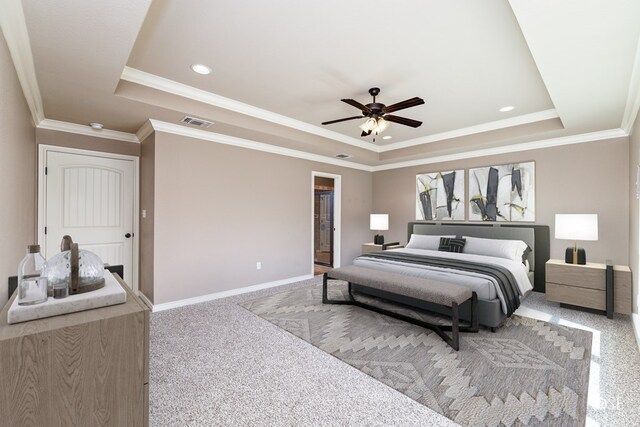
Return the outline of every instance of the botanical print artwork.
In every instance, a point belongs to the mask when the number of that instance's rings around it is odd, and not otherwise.
[[[465,183],[464,170],[456,170],[454,171],[429,173],[416,175],[416,182],[417,188],[416,197],[416,220],[464,220],[464,187]]]
[[[469,220],[482,221],[535,221],[535,162],[528,162],[471,169],[469,169]]]

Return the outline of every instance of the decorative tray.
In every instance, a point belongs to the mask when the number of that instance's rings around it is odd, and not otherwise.
[[[104,277],[105,281],[104,287],[93,291],[74,295],[70,295],[66,298],[56,299],[49,297],[47,301],[41,304],[24,306],[18,305],[17,298],[15,298],[7,314],[9,324],[19,323],[31,320],[44,318],[102,307],[124,303],[126,302],[126,292],[110,272],[105,271]]]

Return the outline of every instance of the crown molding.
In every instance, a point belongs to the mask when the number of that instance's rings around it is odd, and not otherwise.
[[[187,127],[176,124],[150,119],[151,124],[156,132],[161,132],[174,134],[208,141],[275,154],[328,164],[371,172],[373,171],[373,167],[368,165],[338,159],[330,157],[287,148],[240,138]]]
[[[207,104],[291,128],[372,151],[377,151],[378,147],[369,143],[323,128],[282,115],[225,97],[149,73],[129,67],[125,67],[121,76],[123,80]]]
[[[615,138],[626,137],[629,135],[621,128],[528,142],[498,147],[475,150],[465,152],[419,159],[376,166],[372,166],[286,148],[244,139],[187,127],[171,123],[150,119],[149,122],[155,131],[174,134],[204,140],[275,154],[365,171],[374,172],[459,160],[555,147],[560,146],[592,142]]]
[[[137,140],[141,143],[154,132],[154,129],[151,120],[147,120],[140,128],[136,133]]]
[[[612,129],[608,130],[588,133],[522,143],[498,147],[469,151],[465,152],[401,162],[377,166],[372,168],[374,172],[423,165],[446,162],[465,159],[495,155],[548,148],[560,146],[584,143],[614,138],[625,137],[629,135],[622,129]]]
[[[391,144],[380,146],[378,152],[384,152],[425,144],[487,132],[542,121],[560,117],[555,109],[550,109],[500,120],[458,129],[408,140]]]
[[[528,142],[498,147],[468,151],[464,152],[373,166],[334,158],[240,138],[187,127],[181,125],[150,119],[144,124],[136,134],[110,130],[97,131],[88,126],[48,119],[44,119],[37,127],[39,128],[135,143],[140,143],[154,132],[162,132],[244,148],[342,167],[370,172],[374,172],[474,158],[570,145],[622,137],[628,137],[628,133],[622,128]]]
[[[409,140],[381,146],[376,145],[298,120],[228,98],[130,67],[125,67],[120,79],[137,84],[221,108],[315,135],[361,148],[378,153],[439,141],[506,128],[560,117],[555,109],[551,109],[509,118]]]
[[[135,134],[112,130],[105,129],[99,130],[95,130],[89,126],[66,122],[48,119],[43,119],[37,126],[37,128],[71,133],[107,139],[116,140],[133,143],[139,143],[140,141]]]
[[[635,59],[630,81],[628,95],[621,125],[621,128],[630,134],[640,109],[640,39],[639,39],[636,50]]]
[[[23,10],[21,0],[3,0],[2,8],[0,6],[0,27],[7,43],[8,47],[22,90],[31,113],[34,126],[37,126],[44,118],[44,108],[36,76],[36,72]]]

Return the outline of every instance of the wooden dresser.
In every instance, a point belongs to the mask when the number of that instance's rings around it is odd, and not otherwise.
[[[598,310],[606,310],[606,264],[588,263],[584,265],[568,264],[561,260],[551,259],[546,264],[546,300]],[[632,308],[632,287],[631,272],[628,266],[614,265],[613,270],[613,311],[622,314],[631,314]]]
[[[118,276],[113,275],[127,292],[127,303],[11,325],[7,324],[7,311],[15,295],[0,313],[0,426],[148,426],[149,310]]]

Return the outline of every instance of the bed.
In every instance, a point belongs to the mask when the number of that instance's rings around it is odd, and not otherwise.
[[[420,277],[424,277],[468,287],[477,293],[479,320],[481,325],[493,328],[499,327],[504,321],[532,291],[544,292],[545,276],[545,264],[549,257],[549,227],[542,225],[486,224],[444,224],[425,222],[410,222],[408,226],[408,244],[406,248],[396,249],[359,256],[354,261],[354,265],[367,268],[393,272]],[[509,247],[510,242],[521,241],[529,248],[520,260],[502,258],[497,256],[488,256],[483,251],[473,250],[478,248],[478,244],[491,244],[499,247],[505,245]],[[473,253],[459,253],[443,252],[427,245],[416,245],[420,241],[439,241],[439,236],[467,237],[468,246]],[[442,312],[438,306],[401,296],[396,302],[435,312]],[[353,291],[379,297],[374,289],[354,284]],[[461,319],[468,320],[469,308],[461,306]],[[412,235],[418,235],[412,240]],[[487,241],[481,239],[493,239]]]

